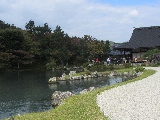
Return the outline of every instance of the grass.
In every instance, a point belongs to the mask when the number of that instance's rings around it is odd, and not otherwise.
[[[127,81],[117,84],[94,90],[94,91],[84,94],[80,95],[76,95],[65,100],[63,101],[66,103],[59,106],[54,109],[45,112],[33,113],[27,114],[19,116],[15,116],[14,119],[17,120],[104,120],[108,119],[101,112],[98,106],[97,107],[96,98],[98,93],[105,91],[103,90],[108,90],[112,88],[113,88],[130,83],[136,81],[140,80],[149,76],[155,73],[155,71],[153,70],[144,70],[144,73],[140,76],[131,80]],[[128,71],[129,69],[125,70],[122,71]]]
[[[93,73],[90,71],[83,71],[85,72],[81,72],[73,74],[72,76],[79,76],[87,74],[85,75],[91,75]],[[125,68],[127,69],[119,69],[115,71],[120,72],[122,73],[131,71],[134,72],[134,70],[130,68]],[[107,70],[99,73],[103,73],[101,74],[104,75],[108,74],[112,71],[114,70]],[[69,75],[66,75],[65,78],[67,80],[69,80],[70,76],[69,78]]]

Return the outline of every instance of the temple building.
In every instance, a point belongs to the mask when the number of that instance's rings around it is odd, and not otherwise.
[[[126,54],[124,53],[128,52],[130,53],[129,56],[132,59],[136,57],[140,60],[142,60],[142,57],[145,52],[149,50],[155,48],[159,48],[160,50],[160,26],[152,26],[150,27],[144,27],[136,28],[134,29],[131,37],[129,41],[130,42],[123,43],[114,47],[114,50],[117,51],[117,50],[121,52],[122,54],[123,52],[123,56],[126,56]]]

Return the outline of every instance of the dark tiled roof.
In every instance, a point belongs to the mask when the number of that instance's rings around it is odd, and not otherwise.
[[[115,48],[119,48],[122,49],[120,48],[131,49],[132,48],[131,44],[128,42],[124,43],[119,44],[119,46],[115,46]]]
[[[128,48],[134,49],[139,48],[143,48],[145,47],[150,48],[158,46],[160,46],[160,26],[152,26],[150,27],[146,27],[136,28],[134,29],[131,37],[129,41],[129,42],[126,43],[121,45],[121,46],[116,47],[116,49],[121,48],[130,49]]]

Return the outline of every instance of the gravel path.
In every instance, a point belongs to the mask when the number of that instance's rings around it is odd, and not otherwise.
[[[97,103],[100,108],[100,109],[104,114],[104,115],[109,117],[109,119],[114,120],[160,120],[160,67],[151,67],[148,69],[153,69],[157,71],[154,75],[148,77],[142,80],[131,83],[108,90],[101,93],[97,96]]]

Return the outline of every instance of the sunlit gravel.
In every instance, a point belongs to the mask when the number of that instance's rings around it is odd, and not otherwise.
[[[104,114],[104,115],[108,117],[112,120],[160,120],[160,67],[151,67],[148,69],[153,69],[157,71],[154,75],[148,77],[142,80],[134,82],[105,91],[101,93],[97,96],[97,103],[100,108],[100,109]]]

